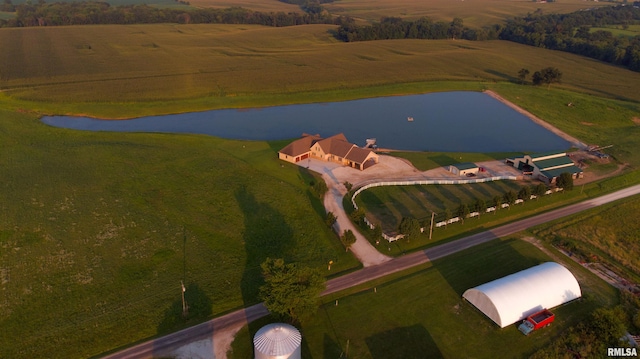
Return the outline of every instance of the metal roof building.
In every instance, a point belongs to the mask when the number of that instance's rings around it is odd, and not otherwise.
[[[272,323],[261,328],[255,335],[253,341],[254,345],[255,359],[301,359],[301,345],[302,337],[299,331],[294,327],[290,325],[282,323]]]
[[[568,269],[556,262],[547,262],[493,281],[465,291],[463,297],[486,315],[502,328],[521,320],[534,313],[545,308],[549,309],[581,297],[581,289],[576,279]]]

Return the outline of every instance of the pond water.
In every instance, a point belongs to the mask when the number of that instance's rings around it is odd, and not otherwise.
[[[298,138],[302,133],[319,134],[326,137],[343,132],[350,142],[363,146],[367,138],[376,138],[379,147],[402,150],[452,152],[542,152],[568,149],[570,144],[518,112],[486,94],[478,92],[445,92],[428,94],[375,98],[340,102],[294,105],[249,109],[230,109],[146,117],[127,120],[103,120],[81,117],[58,116],[43,117],[42,121],[52,126],[89,131],[155,132],[205,134],[224,138],[250,140],[273,140]]]

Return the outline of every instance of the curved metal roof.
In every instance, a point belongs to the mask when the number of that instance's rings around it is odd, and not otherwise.
[[[464,292],[463,297],[480,310],[502,328],[523,319],[539,310],[552,308],[567,302],[581,297],[581,289],[576,279],[568,269],[556,262],[548,262],[484,284]]]
[[[282,358],[289,358],[291,354],[300,351],[300,346],[302,337],[299,331],[294,327],[290,325],[282,323],[272,323],[261,328],[255,335],[253,341],[256,353],[256,357]]]

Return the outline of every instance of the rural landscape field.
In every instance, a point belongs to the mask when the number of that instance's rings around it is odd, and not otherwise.
[[[497,39],[483,41],[404,39],[344,42],[335,36],[339,25],[324,23],[284,26],[245,24],[134,23],[122,24],[0,27],[0,328],[0,358],[98,358],[261,302],[260,288],[265,282],[261,266],[270,257],[312,268],[330,280],[360,270],[363,266],[328,225],[320,173],[278,160],[278,151],[293,140],[250,141],[201,135],[78,131],[47,126],[39,120],[44,115],[81,115],[113,121],[137,117],[221,109],[240,109],[451,91],[492,91],[588,145],[607,146],[608,161],[584,161],[587,178],[568,191],[437,231],[430,241],[425,233],[414,240],[384,243],[376,248],[385,255],[399,257],[544,212],[640,184],[640,72],[579,55]],[[623,293],[594,274],[582,262],[601,263],[632,284],[640,282],[637,212],[640,200],[637,195],[621,202],[555,221],[321,298],[314,316],[296,324],[303,334],[303,358],[334,358],[502,357],[506,350],[515,357],[557,357],[595,311],[616,312],[625,332],[640,335],[640,304],[636,295]],[[464,290],[546,261],[559,261],[577,275],[584,298],[558,308],[555,326],[527,338],[513,326],[500,329],[461,297]],[[375,23],[390,15],[411,21],[425,16],[448,24],[456,16],[472,29],[506,23],[512,18],[537,11],[562,14],[616,3],[571,0],[545,3],[501,0],[453,1],[418,1],[340,0],[321,4],[323,16],[352,17],[358,26]],[[359,202],[385,231],[394,231],[403,217],[429,218],[430,214],[473,200],[478,192],[490,199],[531,183],[501,182],[479,187],[383,187],[360,194]],[[272,0],[158,2],[153,8],[195,9],[241,7],[260,12],[304,12],[304,6]],[[393,152],[423,171],[464,161],[503,160],[509,154]],[[227,353],[228,358],[252,357],[252,335],[262,326],[277,319],[274,315],[251,323],[238,332]],[[563,72],[561,81],[535,87],[531,77],[519,78],[521,68],[535,72],[551,66]],[[640,19],[592,28],[630,39],[636,38]],[[1,11],[2,21],[16,19],[17,12]],[[376,247],[371,230],[358,227]],[[188,315],[183,314],[183,293],[189,305]],[[111,7],[137,2],[113,2]]]

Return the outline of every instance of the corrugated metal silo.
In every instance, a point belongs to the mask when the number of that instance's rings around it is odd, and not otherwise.
[[[282,323],[272,323],[261,328],[255,335],[253,340],[255,355],[255,359],[301,359],[301,345],[302,337],[299,331],[294,327],[290,325]]]

